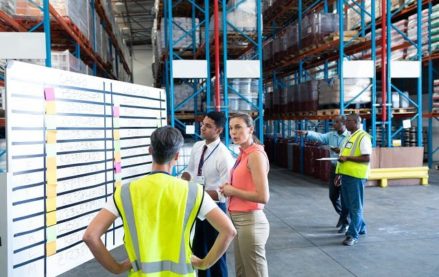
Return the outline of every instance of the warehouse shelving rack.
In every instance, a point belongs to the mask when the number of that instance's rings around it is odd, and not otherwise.
[[[409,101],[416,109],[416,111],[410,120],[417,120],[417,146],[421,147],[423,142],[422,135],[422,5],[422,1],[419,0],[416,4],[417,20],[417,38],[415,43],[407,37],[399,28],[394,25],[392,19],[398,17],[398,14],[405,10],[408,5],[409,4],[405,3],[395,11],[392,11],[391,5],[391,1],[387,1],[386,14],[386,24],[382,25],[383,29],[386,26],[387,45],[384,46],[387,52],[386,69],[387,73],[386,82],[387,101],[383,107],[382,122],[386,129],[386,137],[387,147],[392,147],[393,138],[399,134],[403,130],[403,126],[401,126],[394,132],[392,132],[392,91],[396,91],[399,95]],[[392,34],[392,30],[396,30],[407,41],[416,48],[417,53],[414,66],[418,68],[419,74],[408,76],[417,80],[416,93],[416,101],[411,100],[410,98],[403,94],[401,89],[394,84],[393,79],[394,79],[393,72],[394,70],[391,63],[392,47],[391,41]],[[383,72],[385,73],[384,68],[382,68]]]
[[[197,108],[198,99],[204,92],[206,99],[206,103],[207,109],[211,109],[210,104],[211,100],[210,67],[210,56],[206,53],[210,53],[210,44],[205,44],[198,47],[196,34],[198,29],[204,28],[204,34],[205,38],[209,38],[210,34],[209,27],[209,1],[206,0],[200,1],[191,0],[174,2],[170,0],[165,0],[159,14],[163,13],[164,26],[165,30],[160,30],[164,33],[166,50],[164,54],[164,72],[167,97],[168,111],[170,124],[185,131],[188,119],[191,125],[192,122],[199,121],[200,112]],[[175,63],[180,61],[201,61],[200,65],[202,69],[191,76],[182,76],[174,72]],[[175,102],[175,86],[176,80],[185,83],[192,87],[192,94],[178,103]],[[191,30],[186,30],[181,27],[175,18],[179,16],[190,16],[191,20]],[[180,113],[180,109],[192,99],[194,103],[194,114],[188,114]],[[179,42],[187,38],[191,41],[187,46],[181,49],[177,49],[176,46]],[[194,135],[195,139],[201,138],[199,122],[196,122],[196,131]],[[182,31],[181,37],[174,37],[173,29],[174,26]],[[199,54],[201,48],[204,48],[203,54]],[[196,24],[196,18],[202,19]]]
[[[424,114],[424,118],[427,118],[428,123],[427,142],[427,146],[428,164],[429,168],[433,168],[434,158],[434,154],[439,150],[439,146],[435,146],[433,140],[433,121],[439,121],[439,113],[433,111],[433,88],[434,76],[439,76],[439,72],[437,71],[437,67],[438,66],[434,67],[434,63],[439,61],[439,53],[433,53],[432,49],[432,45],[431,36],[429,36],[428,41],[428,53],[427,57],[424,57],[424,61],[427,65],[428,83],[428,113]],[[428,2],[428,33],[431,34],[431,17],[432,11],[433,1]]]
[[[264,74],[267,81],[273,82],[273,87],[277,84],[286,85],[278,81],[279,77],[293,76],[296,84],[300,83],[307,80],[314,79],[309,70],[322,66],[324,73],[324,78],[328,79],[329,62],[337,61],[337,70],[340,81],[340,114],[343,114],[345,110],[351,103],[344,103],[344,84],[343,80],[345,76],[343,71],[345,59],[349,59],[351,55],[367,49],[371,49],[371,55],[370,60],[375,64],[376,57],[375,53],[376,48],[375,31],[372,27],[372,36],[370,42],[359,38],[360,36],[364,37],[367,29],[371,26],[375,26],[375,10],[374,1],[372,1],[372,8],[370,13],[365,10],[364,5],[360,5],[353,1],[304,1],[298,0],[292,8],[297,10],[297,14],[291,18],[281,22],[277,21],[276,25],[286,26],[289,23],[297,19],[299,32],[298,37],[299,45],[299,49],[302,49],[301,40],[301,26],[303,17],[309,13],[323,10],[327,14],[330,5],[335,6],[337,11],[344,11],[339,14],[339,39],[325,42],[314,48],[305,48],[304,50],[288,53],[290,57],[265,68]],[[308,120],[317,120],[319,124],[323,124],[323,129],[328,131],[329,127],[328,119],[332,119],[334,115],[299,115],[287,114],[269,119],[274,120],[283,119],[281,125],[284,130],[285,120],[292,120],[295,121],[295,129],[305,129],[309,124],[313,124]],[[355,11],[361,15],[361,24],[358,31],[358,34],[347,41],[344,40],[344,12],[349,6],[349,4],[356,7]],[[375,103],[376,99],[376,69],[372,68],[373,73],[371,85],[365,88],[354,99],[358,97],[368,89],[372,89],[372,102]],[[303,174],[304,152],[304,141],[301,137],[300,142],[300,170]],[[372,116],[373,126],[375,126],[375,118],[376,110],[374,106],[372,108]],[[267,13],[271,13],[278,8],[275,6],[267,10]],[[366,26],[365,21],[366,16],[370,17],[370,24]],[[264,26],[273,26],[268,20]],[[288,121],[287,125],[292,126]]]
[[[12,16],[0,10],[0,29],[7,31],[24,32],[41,31],[45,33],[46,39],[46,66],[51,66],[51,46],[52,42],[59,42],[66,47],[63,49],[69,49],[77,58],[81,58],[86,63],[92,66],[94,75],[99,74],[109,78],[115,79],[118,77],[112,72],[111,65],[107,64],[96,52],[96,41],[90,42],[88,38],[83,34],[79,30],[73,23],[63,17],[50,5],[49,0],[43,0],[43,5],[39,6],[31,1],[28,2],[38,7],[42,12],[42,17],[28,17]],[[132,77],[132,73],[126,57],[124,57],[121,46],[116,39],[110,23],[104,12],[101,0],[86,0],[86,3],[90,5],[92,13],[91,14],[92,18],[98,15],[100,17],[100,21],[110,38],[110,50],[115,52],[117,66],[119,58],[126,72]],[[94,38],[96,29],[94,26]],[[58,35],[51,35],[55,33]]]
[[[168,99],[168,112],[171,125],[185,129],[184,119],[195,122],[196,130],[195,139],[200,138],[199,131],[199,123],[202,113],[215,109],[225,112],[227,119],[230,117],[228,98],[231,93],[237,95],[241,101],[245,101],[252,106],[251,114],[255,116],[257,136],[263,142],[263,125],[262,56],[262,17],[257,15],[256,36],[251,36],[240,30],[227,19],[227,14],[240,6],[246,1],[238,1],[232,6],[227,7],[227,1],[218,1],[209,5],[209,1],[198,1],[192,0],[180,1],[176,3],[166,0],[161,8],[164,16],[166,51],[164,55],[165,82]],[[205,61],[206,73],[202,78],[186,78],[186,82],[193,84],[193,93],[180,103],[175,103],[174,96],[174,85],[179,75],[175,76],[174,68],[175,60],[186,60]],[[258,79],[258,89],[257,104],[229,85],[229,78],[249,78]],[[258,68],[258,76],[246,77],[232,77],[229,73],[229,65],[231,60],[246,61],[254,61]],[[193,20],[192,29],[184,31],[182,37],[173,39],[172,26],[176,24],[173,19],[178,15],[183,16],[191,16]],[[198,107],[194,107],[195,112],[193,117],[179,113],[179,108],[192,99],[196,99],[203,91],[205,93],[206,107],[202,112]],[[175,49],[176,42],[188,36],[193,39],[191,45],[185,49]],[[205,42],[197,46],[195,36],[196,28],[204,26]],[[222,31],[215,33],[213,38],[209,27],[211,14],[214,21],[222,25]],[[226,146],[229,144],[229,133],[227,120],[224,134]],[[261,2],[256,0],[256,14],[261,15]],[[231,39],[235,42],[241,42],[240,46],[236,46],[230,43]],[[223,92],[223,105],[220,97],[220,87]],[[195,25],[195,17],[200,18],[200,22]],[[234,34],[230,34],[229,28],[234,30]],[[222,37],[222,45],[218,42]],[[218,16],[221,7],[221,17]],[[216,36],[218,41],[214,41]],[[192,51],[184,51],[189,49]]]
[[[262,12],[261,1],[256,1],[256,37],[251,37],[239,29],[227,19],[227,14],[235,9],[245,1],[239,1],[230,7],[227,7],[227,0],[222,0],[223,46],[223,76],[224,98],[224,105],[226,116],[225,139],[227,146],[229,143],[229,123],[228,121],[229,117],[228,102],[229,90],[238,96],[240,100],[249,103],[255,113],[255,130],[258,137],[262,143],[264,140],[264,120],[263,97],[263,81],[262,76],[263,72],[262,63],[263,58],[262,53]],[[236,58],[256,61],[256,66],[259,67],[257,71],[259,72],[258,76],[252,76],[252,79],[258,79],[258,88],[256,106],[252,101],[252,100],[242,95],[242,93],[234,89],[229,85],[228,67],[229,61],[227,60]],[[249,53],[246,51],[246,57],[240,56],[231,56],[228,54],[230,45],[228,45],[228,27],[230,27],[237,33],[239,40],[244,41],[248,44],[247,48],[251,48],[254,50]]]
[[[377,127],[386,126],[385,136],[386,146],[392,146],[392,140],[401,132],[402,126],[392,132],[392,125],[404,119],[416,120],[417,145],[422,146],[422,118],[429,118],[428,147],[429,164],[432,164],[432,156],[439,148],[433,148],[432,135],[432,121],[439,116],[432,113],[432,87],[435,70],[432,63],[439,57],[439,53],[430,52],[428,56],[422,58],[422,39],[418,39],[414,42],[406,42],[405,44],[393,46],[389,44],[386,50],[386,60],[391,60],[392,51],[403,48],[407,48],[410,44],[415,44],[418,50],[416,60],[422,73],[422,63],[428,66],[429,80],[429,112],[423,115],[422,110],[422,74],[415,79],[417,83],[416,90],[417,100],[406,99],[416,108],[416,112],[392,112],[391,91],[398,91],[401,97],[405,97],[394,83],[392,78],[385,78],[386,86],[385,85],[386,103],[382,106],[385,116],[377,110],[376,97],[376,84],[373,84],[372,105],[369,113],[361,116],[370,121],[374,146],[376,147]],[[321,47],[297,53],[288,60],[265,67],[264,76],[268,82],[275,82],[273,75],[278,78],[291,75],[298,77],[309,76],[305,71],[317,66],[323,66],[327,71],[327,62],[338,60],[340,70],[340,64],[344,61],[340,58],[344,55],[349,56],[372,47],[381,41],[372,39],[349,45],[344,45],[343,41],[328,43]],[[386,17],[382,17],[385,27],[389,26],[385,32],[387,41],[391,41],[391,32],[396,28],[393,23],[398,20],[416,13],[418,17],[418,24],[422,24],[420,19],[422,9],[430,5],[439,3],[435,0],[425,0],[403,5],[392,12],[389,1],[383,1],[386,5]],[[296,123],[296,127],[303,126],[307,120],[327,120],[333,116],[311,115],[279,115],[268,119],[271,120],[289,120],[302,121],[301,125]],[[372,22],[367,25],[362,23],[358,34],[363,35],[367,32],[372,32],[383,25],[378,17],[375,24]],[[274,24],[264,21],[265,26],[286,26],[292,19],[297,19],[300,15],[295,15],[287,19],[282,18]],[[336,54],[326,54],[324,49],[332,49],[337,43],[340,51]],[[327,8],[328,3],[317,1],[312,4],[321,9]],[[387,76],[391,76],[393,70],[389,61],[385,69]],[[344,9],[343,5],[347,5],[348,1],[335,1],[338,8]],[[417,37],[422,38],[421,27],[418,27]],[[303,5],[302,1],[297,1],[296,9]],[[382,72],[382,68],[376,68],[375,74]],[[311,58],[317,54],[321,55],[318,60]],[[361,14],[362,18],[369,13],[364,10]],[[346,105],[340,105],[341,114]],[[375,15],[371,14],[372,19],[375,19]],[[371,50],[372,56],[376,51]],[[275,11],[278,7],[271,7]],[[371,57],[373,61],[378,57]],[[357,4],[358,9],[363,8]],[[291,4],[288,0],[287,6]]]

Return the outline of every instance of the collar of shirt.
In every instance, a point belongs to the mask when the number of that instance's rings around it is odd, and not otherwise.
[[[358,129],[353,133],[349,136],[353,136],[358,132],[362,130],[361,128],[359,129]]]
[[[216,190],[218,186],[228,181],[230,171],[233,166],[234,161],[228,149],[221,145],[221,141],[218,137],[218,139],[211,143],[207,145],[208,147],[205,154],[203,167],[202,170],[202,174],[205,179],[205,190]],[[200,159],[203,147],[205,144],[205,140],[204,143],[199,143],[195,151],[197,151],[194,157],[195,162],[197,167]],[[196,176],[196,172],[193,172],[194,176]]]
[[[338,136],[344,137],[348,137],[349,136],[349,132],[346,128],[345,131],[340,135]]]
[[[207,147],[209,151],[207,152],[211,152],[220,142],[221,144],[221,141],[219,137],[216,140],[208,144],[207,145],[205,140],[204,139],[205,144]]]

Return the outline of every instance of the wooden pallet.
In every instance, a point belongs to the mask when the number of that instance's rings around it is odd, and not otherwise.
[[[408,107],[410,108],[393,108],[392,111],[393,114],[401,114],[410,113],[414,113],[418,110],[417,109],[413,107]],[[382,113],[382,108],[377,108],[377,113]]]
[[[317,115],[322,116],[333,116],[338,115],[340,114],[340,110],[338,109],[322,109],[324,110],[319,110],[317,111]]]
[[[418,110],[417,109],[413,107],[408,107],[410,108],[396,108],[392,109],[394,114],[397,113],[414,113]]]
[[[300,112],[296,112],[295,111],[294,116],[303,116],[301,117],[308,116],[315,116],[317,115],[317,111],[304,111]]]
[[[354,37],[358,35],[358,31],[347,31],[343,32],[344,41],[348,41],[352,39]],[[339,32],[335,32],[330,34],[325,38],[326,43],[327,42],[335,41],[340,39],[340,34]]]
[[[345,109],[345,115],[347,115],[353,113],[361,115],[367,115],[371,113],[371,110],[367,108],[362,108],[364,109]]]
[[[175,114],[174,114],[176,118],[183,120],[193,120],[195,117],[194,112],[182,111],[177,111],[179,112],[175,112]]]

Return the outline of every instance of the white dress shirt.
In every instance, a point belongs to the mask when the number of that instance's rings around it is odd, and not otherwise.
[[[204,155],[204,163],[202,167],[202,176],[204,176],[206,190],[216,190],[221,185],[229,181],[230,172],[234,164],[235,160],[226,146],[222,143],[219,137],[217,140],[207,145],[207,149]],[[188,166],[186,170],[191,176],[191,180],[194,180],[197,175],[198,168],[204,145],[205,145],[205,141],[200,141],[195,143],[191,151],[191,154]]]

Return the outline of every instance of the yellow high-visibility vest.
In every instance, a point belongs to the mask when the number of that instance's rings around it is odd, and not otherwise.
[[[368,175],[369,167],[369,162],[361,163],[349,161],[339,162],[337,164],[336,173],[350,176],[355,177],[361,179],[366,179]],[[369,134],[364,131],[360,129],[350,136],[341,151],[341,156],[353,156],[358,157],[362,155],[360,149],[360,144],[363,139],[370,139]]]
[[[124,237],[125,247],[133,267],[128,276],[162,276],[166,277],[181,276],[196,276],[190,261],[192,253],[189,243],[190,239],[190,231],[200,208],[203,196],[203,186],[176,178],[164,173],[156,173],[116,188],[114,195],[114,199],[124,224]]]

